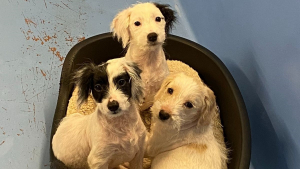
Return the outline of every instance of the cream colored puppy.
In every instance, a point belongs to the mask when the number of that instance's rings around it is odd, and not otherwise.
[[[216,139],[213,132],[213,118],[216,114],[217,108],[215,97],[213,91],[206,86],[200,79],[191,78],[183,73],[169,75],[164,81],[160,89],[156,95],[154,104],[151,109],[152,113],[152,119],[151,130],[147,141],[146,156],[153,159],[151,167],[153,169],[221,169],[222,165],[222,161],[226,160],[226,153]]]
[[[156,3],[138,3],[118,13],[111,23],[111,28],[113,31],[113,35],[122,41],[123,48],[128,47],[125,58],[138,64],[142,72],[141,76],[144,83],[145,91],[145,99],[143,104],[141,104],[140,109],[144,110],[150,107],[153,103],[153,99],[155,94],[159,89],[162,82],[169,73],[165,55],[163,49],[163,44],[169,31],[171,30],[173,23],[176,19],[173,10],[168,7],[170,6]]]

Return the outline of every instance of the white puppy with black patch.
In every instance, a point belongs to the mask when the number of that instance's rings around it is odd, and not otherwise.
[[[140,76],[141,70],[132,62],[127,62],[124,58],[110,60],[106,63],[97,66],[91,63],[85,66],[77,72],[74,78],[75,82],[79,89],[78,94],[78,101],[79,105],[86,101],[91,92],[97,106],[95,112],[89,115],[84,115],[76,113],[66,117],[62,120],[53,138],[52,145],[54,155],[67,166],[73,168],[110,169],[119,165],[125,162],[130,162],[130,167],[136,169],[141,169],[144,151],[145,133],[146,129],[139,115],[138,104],[143,98],[143,92],[142,81]]]
[[[122,44],[124,48],[128,47],[125,58],[138,64],[142,72],[141,76],[144,83],[145,91],[145,98],[144,102],[140,107],[141,111],[150,107],[153,103],[153,99],[155,94],[159,89],[162,82],[169,73],[165,55],[163,49],[163,44],[169,31],[171,30],[173,23],[176,19],[174,15],[174,11],[170,9],[168,5],[153,3],[139,3],[122,11],[116,15],[111,24],[111,28],[113,31],[113,35],[122,40]]]
[[[226,152],[218,142],[214,136],[213,129],[213,118],[216,114],[217,108],[215,97],[213,91],[206,86],[199,77],[197,80],[182,73],[172,74],[167,77],[155,97],[155,103],[151,109],[152,113],[152,120],[150,133],[147,141],[146,156],[153,158],[151,166],[152,169],[221,169],[225,160],[226,162]]]

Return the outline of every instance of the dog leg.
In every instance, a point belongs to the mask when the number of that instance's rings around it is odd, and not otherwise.
[[[88,164],[90,168],[91,169],[108,169],[108,164],[106,159],[109,157],[100,156],[102,155],[100,154],[99,153],[99,149],[97,148],[93,148],[90,153],[88,157]]]
[[[130,162],[130,168],[133,169],[143,169],[143,162],[145,147],[145,140],[146,134],[142,134],[144,135],[140,138],[139,149],[139,150],[135,156]]]
[[[123,164],[118,166],[119,167],[112,168],[115,169],[131,169],[129,168],[129,164],[127,164],[127,162]]]
[[[130,168],[135,169],[143,169],[143,157],[144,151],[139,151],[135,156],[133,159],[133,160],[130,161]]]

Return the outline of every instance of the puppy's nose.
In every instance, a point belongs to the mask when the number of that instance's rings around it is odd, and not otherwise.
[[[153,32],[151,34],[150,32],[147,36],[148,40],[152,42],[155,42],[157,39],[157,34]]]
[[[170,114],[166,112],[163,110],[162,109],[159,113],[159,118],[164,121],[165,120],[169,119],[170,118]]]
[[[119,107],[119,103],[117,101],[113,100],[114,101],[109,102],[111,101],[108,102],[107,106],[110,111],[114,111],[118,110]]]

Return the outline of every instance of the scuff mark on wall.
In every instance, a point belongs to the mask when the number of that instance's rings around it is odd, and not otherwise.
[[[33,102],[33,109],[34,117],[33,115],[34,121],[35,123],[36,121],[36,113],[35,104]]]
[[[44,1],[45,6],[47,9],[47,5],[45,0]]]

